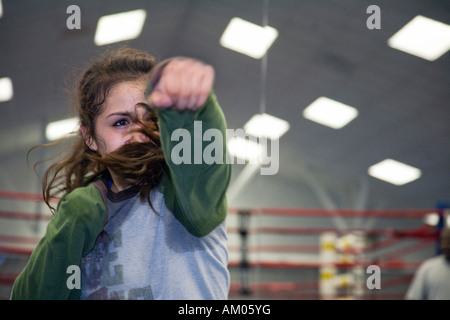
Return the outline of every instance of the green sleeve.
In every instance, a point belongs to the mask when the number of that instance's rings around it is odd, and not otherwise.
[[[229,183],[231,172],[231,165],[226,163],[226,123],[224,115],[218,104],[213,91],[204,106],[195,112],[181,112],[174,109],[166,109],[158,111],[161,141],[168,167],[168,173],[164,175],[159,189],[164,194],[166,205],[190,233],[196,236],[205,236],[224,220],[227,214],[226,191]],[[221,160],[207,165],[203,156],[206,149],[211,150],[215,143],[219,148],[215,151],[222,150],[216,154],[222,155]],[[172,151],[176,149],[175,156],[185,153],[178,152],[182,146],[189,146],[191,155],[191,161],[184,161],[178,164],[172,157]],[[211,128],[216,133],[220,133],[220,142],[211,137],[211,141],[204,141],[203,133]],[[184,134],[188,135],[190,139],[185,141],[182,137],[172,139],[172,134],[177,130],[182,128]],[[199,145],[201,151],[199,155]],[[199,164],[199,156],[201,160]]]
[[[67,285],[67,279],[75,273],[66,271],[69,266],[77,266],[81,271],[81,258],[93,248],[98,235],[102,230],[106,215],[105,205],[98,189],[92,185],[75,190],[61,199],[55,214],[49,222],[44,236],[33,251],[27,264],[13,284],[11,299],[24,300],[57,300],[80,299],[81,289],[69,289]]]

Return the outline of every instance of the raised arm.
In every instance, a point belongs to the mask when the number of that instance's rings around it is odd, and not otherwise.
[[[226,123],[224,115],[218,104],[213,92],[214,72],[213,68],[199,61],[185,58],[177,58],[164,62],[156,67],[148,100],[158,111],[161,141],[169,170],[163,178],[160,188],[165,197],[166,204],[188,231],[197,236],[204,236],[210,232],[226,218],[227,206],[225,194],[229,183],[231,172],[231,166],[226,163]],[[214,161],[205,160],[205,148],[214,149]],[[185,153],[182,161],[173,159],[173,155],[178,156],[181,148],[185,152],[189,152],[189,158]],[[174,148],[179,151],[174,153]]]

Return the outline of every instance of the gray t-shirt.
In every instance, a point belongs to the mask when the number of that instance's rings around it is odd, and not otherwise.
[[[147,201],[142,202],[138,193],[127,190],[115,194],[108,190],[107,206],[108,210],[108,220],[92,251],[82,259],[82,288],[81,299],[159,299],[170,300],[201,299],[228,299],[230,280],[227,266],[228,262],[227,239],[225,220],[205,237],[197,237],[189,233],[165,205],[163,195],[155,188],[151,193],[151,201],[156,212],[152,210]]]
[[[442,254],[424,261],[415,274],[412,282],[408,290],[405,298],[411,300],[450,300],[450,262],[448,262]]]

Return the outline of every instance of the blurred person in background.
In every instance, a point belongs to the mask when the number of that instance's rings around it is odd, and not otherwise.
[[[415,273],[414,277],[406,294],[406,299],[411,300],[450,300],[450,229],[447,225],[440,233],[440,244],[441,254],[426,260],[422,263]]]

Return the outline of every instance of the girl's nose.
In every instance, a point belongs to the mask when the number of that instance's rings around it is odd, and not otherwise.
[[[132,137],[132,141],[140,143],[147,142],[149,141],[149,137],[147,137],[144,133],[139,130],[141,129],[141,125],[137,124],[135,124],[132,129],[133,130],[131,133]]]
[[[148,142],[149,139],[144,134],[139,132],[135,132],[134,135],[134,139],[135,141],[140,143],[144,142]]]

